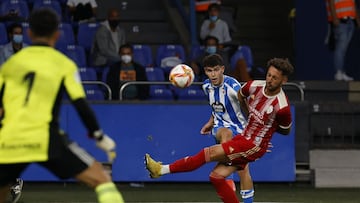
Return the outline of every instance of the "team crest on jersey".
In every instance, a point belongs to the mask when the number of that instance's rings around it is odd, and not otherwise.
[[[223,104],[217,101],[216,101],[212,104],[211,105],[211,106],[214,112],[221,113],[225,113],[225,108]]]
[[[269,106],[266,111],[267,114],[270,114],[273,110],[273,106]]]

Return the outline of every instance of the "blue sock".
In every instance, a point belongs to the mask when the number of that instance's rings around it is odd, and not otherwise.
[[[253,203],[254,189],[250,189],[252,190],[241,190],[240,193],[242,197],[244,203]]]

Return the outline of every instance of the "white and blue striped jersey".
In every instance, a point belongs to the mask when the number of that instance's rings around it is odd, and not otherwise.
[[[213,86],[209,79],[205,80],[202,87],[205,93],[208,97],[209,103],[212,108],[212,114],[214,118],[214,126],[212,132],[213,135],[216,135],[216,132],[219,128],[224,127],[231,129],[233,131],[233,135],[236,135],[242,132],[244,128],[247,123],[247,119],[241,110],[240,105],[237,94],[241,88],[241,84],[237,80],[232,77],[224,75],[224,82],[219,86]]]

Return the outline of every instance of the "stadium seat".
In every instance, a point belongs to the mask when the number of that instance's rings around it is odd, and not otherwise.
[[[0,24],[0,45],[3,45],[8,43],[8,37],[7,30],[5,24],[1,23]]]
[[[76,63],[78,67],[83,67],[87,66],[86,59],[86,54],[84,48],[78,45],[68,45],[64,48],[62,48],[59,50],[71,59]]]
[[[155,67],[148,67],[146,68],[146,72],[147,80],[150,81],[165,81],[165,78],[164,73],[162,69],[163,68]]]
[[[18,16],[23,18],[26,19],[28,18],[29,14],[29,9],[26,1],[22,0],[2,0],[0,4],[0,16],[4,16],[12,12],[17,13],[18,13]]]
[[[238,48],[232,56],[231,55],[230,61],[230,65],[232,70],[234,70],[237,62],[240,59],[244,58],[247,64],[248,68],[248,72],[250,72],[254,64],[253,63],[253,59],[251,49],[250,47],[245,45],[242,45],[238,47]]]
[[[79,73],[82,81],[97,81],[97,75],[95,70],[89,67],[83,67],[79,68]]]
[[[90,50],[92,45],[93,39],[95,35],[96,31],[99,26],[99,24],[97,23],[83,23],[79,24],[77,36],[77,44],[85,48],[85,51],[88,53]]]
[[[26,22],[22,22],[24,23],[21,23],[23,30],[23,39],[24,43],[29,44],[31,44],[31,41],[28,35],[29,24]]]
[[[56,12],[61,20],[62,18],[62,9],[59,1],[55,0],[35,0],[33,6],[33,11],[34,9],[45,8],[49,8]]]
[[[133,55],[134,61],[140,64],[145,67],[150,67],[154,65],[153,62],[153,57],[151,49],[149,45],[144,45],[136,44],[134,45],[133,46]]]
[[[98,101],[105,100],[105,96],[103,91],[98,88],[91,86],[92,87],[87,87],[87,85],[84,85],[84,89],[86,96],[87,100],[95,101],[96,100]]]
[[[189,57],[191,61],[197,60],[196,59],[204,54],[204,51],[205,47],[201,45],[193,45],[191,49],[190,56],[191,57]]]
[[[186,61],[185,51],[183,46],[181,45],[173,45],[167,44],[169,45],[160,45],[157,50],[156,59],[156,65],[160,67],[172,67],[180,63],[182,63]],[[174,57],[166,63],[162,60],[169,57]],[[176,57],[181,60],[176,60],[175,61]]]
[[[174,98],[172,91],[163,86],[153,85],[150,86],[149,95],[149,100],[173,100]]]
[[[72,45],[75,44],[75,40],[73,28],[72,28],[71,24],[67,23],[61,23],[59,26],[60,33],[60,37],[57,42],[56,44],[56,48],[59,49],[66,49],[64,48],[68,45]]]
[[[207,100],[207,99],[206,95],[202,89],[198,88],[186,88],[178,90],[176,95],[178,100]]]

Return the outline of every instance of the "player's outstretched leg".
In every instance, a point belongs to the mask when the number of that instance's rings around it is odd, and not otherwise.
[[[205,164],[205,163],[210,162],[210,149],[211,148],[207,147],[203,149],[197,154],[192,156],[188,156],[178,160],[170,164],[166,165],[162,165],[162,163],[156,161],[151,158],[149,154],[145,154],[145,164],[146,168],[150,173],[150,177],[153,178],[157,178],[163,175],[171,173],[186,172],[192,171],[200,167]],[[219,145],[217,146],[213,146],[211,147],[215,154],[216,149],[217,150],[222,150],[221,153],[223,153],[223,148]],[[217,156],[221,158],[221,154]]]
[[[20,199],[22,192],[23,184],[23,180],[21,178],[17,178],[15,183],[11,188],[11,193],[12,199],[11,203],[16,203]]]

